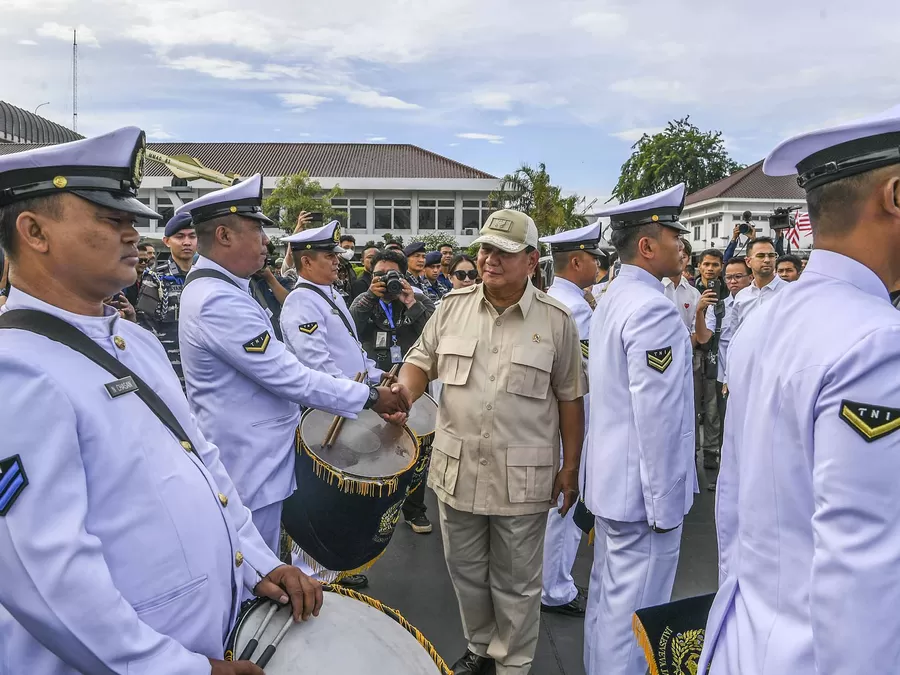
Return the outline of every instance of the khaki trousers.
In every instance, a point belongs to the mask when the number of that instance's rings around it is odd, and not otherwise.
[[[458,599],[463,627],[469,650],[482,657],[486,656],[495,659],[497,675],[525,675],[530,672],[539,636],[543,549],[547,517],[546,512],[520,516],[485,516],[455,510],[438,500],[441,530],[448,571]]]

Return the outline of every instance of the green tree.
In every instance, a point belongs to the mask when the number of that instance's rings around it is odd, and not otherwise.
[[[446,232],[434,232],[423,235],[420,233],[418,240],[426,244],[426,250],[431,251],[437,251],[442,245],[451,245],[456,251],[458,244],[453,234]]]
[[[342,195],[342,191],[338,185],[327,191],[316,181],[310,180],[308,172],[302,171],[296,174],[285,176],[281,178],[270,196],[263,201],[263,211],[284,230],[291,232],[295,229],[298,216],[301,211],[314,212],[322,212],[325,223],[335,219],[342,220],[344,214],[335,210],[331,205],[331,199]]]
[[[395,243],[401,245],[399,246],[404,246],[403,236],[399,235],[394,235],[391,233],[383,233],[382,237],[386,245],[391,243]]]
[[[691,194],[743,168],[729,157],[720,131],[702,131],[689,121],[689,116],[682,119],[670,121],[665,130],[652,136],[645,134],[632,147],[632,155],[622,166],[619,178],[611,197],[623,202],[647,196],[672,187],[683,181],[686,185],[686,193]]]
[[[494,204],[524,212],[531,216],[543,236],[587,225],[585,211],[591,206],[585,204],[585,199],[577,195],[563,197],[561,188],[552,184],[544,163],[540,163],[536,168],[525,165],[504,177],[498,190],[491,194],[490,200]]]

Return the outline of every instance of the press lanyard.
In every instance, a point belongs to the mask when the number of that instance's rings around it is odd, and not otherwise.
[[[379,301],[379,302],[386,316],[392,331],[392,344],[397,345],[396,326],[393,317],[393,309],[391,304],[385,303],[384,299]]]

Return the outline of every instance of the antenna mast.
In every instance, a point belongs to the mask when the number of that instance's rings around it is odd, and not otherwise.
[[[78,93],[78,85],[77,81],[78,75],[78,57],[77,34],[77,30],[73,30],[73,131],[77,131],[77,125],[78,111],[77,107]]]

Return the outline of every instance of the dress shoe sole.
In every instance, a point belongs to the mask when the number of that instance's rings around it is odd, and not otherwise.
[[[406,522],[411,528],[414,533],[419,534],[428,534],[432,533],[433,529],[432,523],[426,526],[421,526],[412,524],[411,522]]]
[[[575,610],[568,608],[565,606],[550,606],[541,604],[541,613],[549,613],[572,617],[575,618],[584,618],[585,614],[585,610]]]

